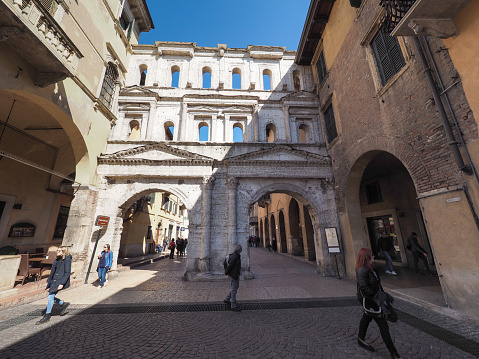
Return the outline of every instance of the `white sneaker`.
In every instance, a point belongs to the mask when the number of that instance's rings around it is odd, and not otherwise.
[[[100,290],[102,287],[100,284],[97,288],[97,290]]]
[[[390,273],[395,276],[398,274],[393,270],[394,271],[390,272]]]
[[[392,274],[392,272],[388,270],[386,270],[385,273],[388,274]]]
[[[104,284],[104,286],[105,288],[108,284],[108,280],[106,280]]]

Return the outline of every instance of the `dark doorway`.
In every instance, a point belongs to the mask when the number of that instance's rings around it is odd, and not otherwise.
[[[391,257],[393,261],[400,262],[401,260],[399,253],[399,247],[397,238],[395,224],[392,215],[387,214],[380,216],[367,218],[367,222],[369,235],[370,239],[371,249],[373,253],[376,258],[384,258],[379,248],[378,244],[378,240],[381,235],[384,230],[387,235],[393,237],[395,250],[394,253],[391,253]]]
[[[284,216],[283,211],[280,211],[279,214],[280,235],[280,247],[281,253],[287,253],[287,249],[286,234]]]

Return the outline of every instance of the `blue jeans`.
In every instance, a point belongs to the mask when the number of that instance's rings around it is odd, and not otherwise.
[[[106,275],[107,271],[106,267],[100,268],[102,267],[98,268],[98,275],[100,279],[100,286],[104,286],[103,285],[106,280]]]
[[[231,290],[230,292],[225,299],[231,302],[231,306],[232,308],[236,308],[237,307],[236,300],[237,291],[239,287],[239,278],[237,279],[230,277],[231,279]]]
[[[48,301],[47,305],[46,314],[51,314],[54,302],[58,303],[59,305],[63,305],[63,301],[55,297],[57,293],[50,293],[48,297]]]
[[[386,259],[385,266],[386,270],[393,271],[394,271],[392,263],[392,260],[390,254],[386,251],[383,250],[382,252],[384,256]]]

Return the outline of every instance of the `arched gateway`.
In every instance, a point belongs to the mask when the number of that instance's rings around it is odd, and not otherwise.
[[[250,230],[250,207],[270,193],[281,193],[291,196],[298,204],[301,213],[303,257],[310,261],[315,260],[319,272],[324,275],[335,275],[323,230],[328,227],[339,228],[332,179],[331,165],[319,121],[319,99],[313,93],[312,69],[294,64],[295,53],[281,48],[251,46],[246,49],[200,48],[191,43],[174,43],[175,51],[170,51],[171,43],[156,42],[155,46],[143,45],[135,47],[126,87],[119,93],[117,121],[112,129],[106,152],[98,158],[99,187],[95,213],[111,216],[111,222],[100,241],[111,244],[115,253],[113,269],[116,265],[125,212],[137,201],[153,192],[171,193],[189,213],[186,278],[194,281],[223,274],[222,264],[225,254],[233,251],[234,243],[240,243],[246,249]],[[292,236],[289,225],[280,230],[290,213],[286,208],[276,208],[272,216],[260,222],[262,231],[267,231],[276,239],[282,252],[292,254]],[[148,77],[158,82],[152,86],[138,86],[137,69],[142,64],[148,66]],[[236,90],[231,83],[231,71],[238,67],[238,60],[245,63],[241,66],[242,88]],[[178,87],[171,88],[167,74],[172,65],[182,71]],[[255,89],[265,69],[270,74],[272,90]],[[206,61],[211,75],[211,88],[203,88],[201,75]],[[251,277],[249,251],[244,249],[242,263],[245,277]],[[94,231],[88,247],[80,250],[84,258],[90,258],[96,236]],[[300,124],[308,125],[308,142],[301,141],[297,131]],[[242,142],[236,142],[233,137],[235,125],[243,129]],[[198,128],[204,124],[208,127],[208,138],[198,138]],[[301,75],[303,90],[295,89],[293,75]],[[132,120],[138,125],[138,137],[130,136]],[[269,128],[274,128],[274,143],[267,134]],[[343,272],[342,258],[337,258]],[[165,128],[169,128],[170,134],[165,137]],[[169,56],[158,56],[162,51]],[[280,218],[278,210],[285,211]],[[223,65],[219,68],[218,57]]]

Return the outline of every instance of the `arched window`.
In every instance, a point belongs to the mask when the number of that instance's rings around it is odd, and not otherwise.
[[[140,86],[145,86],[147,73],[147,65],[143,64],[139,66],[140,72]]]
[[[271,90],[271,76],[272,74],[270,70],[267,69],[263,71],[263,89],[268,91]]]
[[[198,125],[199,133],[199,141],[208,141],[209,139],[209,127],[207,123],[206,122],[202,122]]]
[[[266,127],[266,140],[268,143],[272,143],[275,142],[275,132],[276,130],[275,125],[270,123]]]
[[[170,121],[167,122],[166,121],[164,126],[165,132],[165,139],[168,140],[172,141],[174,138],[174,123]]]
[[[211,88],[211,77],[212,77],[211,73],[211,69],[208,67],[204,67],[202,71],[203,71],[203,83],[202,88]]]
[[[118,73],[114,64],[110,62],[106,70],[99,98],[100,100],[106,107],[111,108],[112,101],[114,96],[116,84],[118,77]]]
[[[240,123],[235,123],[233,126],[233,142],[243,142],[243,125]]]
[[[301,71],[299,70],[295,70],[294,72],[293,70],[293,74],[294,90],[297,91],[301,91]]]
[[[299,127],[298,131],[299,137],[299,142],[302,143],[309,143],[310,141],[310,139],[309,126],[305,124],[301,124]]]
[[[173,66],[171,69],[172,79],[171,83],[171,87],[179,87],[179,84],[180,70],[179,66]]]
[[[241,89],[241,70],[238,68],[234,68],[232,74],[232,88],[235,89]]]
[[[130,129],[129,140],[139,140],[140,138],[140,126],[138,121],[136,120],[131,120],[129,126],[130,124]]]

